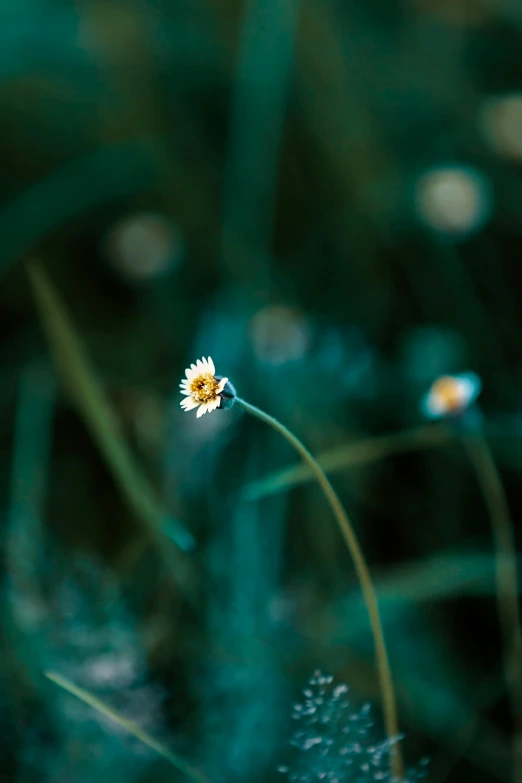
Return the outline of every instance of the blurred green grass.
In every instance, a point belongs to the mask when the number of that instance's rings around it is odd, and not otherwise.
[[[179,410],[178,384],[188,364],[209,353],[245,398],[287,423],[322,460],[349,511],[376,579],[397,688],[405,757],[432,756],[430,782],[510,780],[511,727],[496,613],[490,524],[471,466],[450,432],[423,424],[418,402],[437,374],[471,369],[482,375],[482,421],[500,471],[520,546],[521,400],[520,176],[522,124],[521,18],[516,2],[476,0],[370,3],[183,0],[23,0],[0,8],[1,181],[0,186],[2,514],[0,672],[0,781],[178,780],[178,774],[43,683],[45,669],[72,681],[218,781],[272,781],[288,735],[289,708],[315,668],[334,673],[360,699],[379,700],[369,631],[352,566],[321,497],[286,445],[232,411],[196,418]],[[178,523],[195,538],[191,552],[176,552]],[[27,261],[40,259],[27,280]]]

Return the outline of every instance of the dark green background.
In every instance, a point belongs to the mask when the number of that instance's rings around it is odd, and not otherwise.
[[[355,701],[372,700],[380,737],[379,693],[370,632],[351,559],[321,494],[310,482],[253,501],[244,498],[250,483],[297,460],[281,438],[236,409],[199,418],[180,410],[178,385],[187,365],[208,354],[246,399],[279,417],[317,454],[406,430],[421,426],[420,400],[437,373],[473,370],[482,377],[481,411],[520,540],[522,445],[521,285],[522,161],[491,144],[482,119],[492,99],[522,90],[522,7],[514,0],[156,0],[3,0],[0,9],[0,219],[1,311],[0,388],[1,472],[0,781],[23,783],[142,783],[186,779],[151,751],[43,678],[50,668],[94,693],[204,771],[214,783],[277,781],[291,731],[291,706],[317,667],[349,685]],[[411,449],[394,440],[389,451],[332,474],[377,580],[409,764],[428,754],[433,782],[510,780],[511,729],[496,610],[490,520],[473,470],[460,443],[451,437]],[[173,518],[163,518],[160,545],[152,544],[142,518],[118,486],[91,428],[56,368],[26,272],[28,260],[39,260],[65,305],[140,471]],[[458,165],[483,177],[487,212],[469,231],[435,230],[419,217],[417,182],[427,171]],[[133,261],[121,246],[120,222],[155,214]],[[191,532],[197,545],[182,556],[172,542],[175,519]],[[166,240],[169,248],[162,275],[147,266]]]

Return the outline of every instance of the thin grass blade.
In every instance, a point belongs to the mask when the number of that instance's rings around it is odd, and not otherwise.
[[[76,685],[56,672],[48,671],[44,675],[54,683],[119,725],[161,756],[185,775],[197,783],[211,783],[209,779],[201,772],[193,767],[160,743],[134,723],[118,713],[88,691]]]
[[[370,463],[394,454],[438,446],[451,440],[453,436],[449,430],[442,427],[432,426],[424,426],[403,432],[361,440],[333,449],[325,451],[318,455],[317,461],[326,473],[330,474],[341,471],[348,467]],[[248,485],[244,491],[244,497],[249,500],[254,500],[293,488],[295,486],[313,481],[315,476],[306,464],[296,464],[290,467],[271,473],[267,476]]]
[[[63,384],[67,389],[107,465],[122,495],[134,512],[154,534],[158,533],[168,521],[169,538],[184,552],[193,546],[193,538],[187,530],[172,518],[156,497],[152,486],[137,465],[126,443],[115,416],[107,401],[101,385],[76,333],[72,322],[57,292],[42,266],[37,262],[30,262],[27,267],[27,272],[42,322]]]

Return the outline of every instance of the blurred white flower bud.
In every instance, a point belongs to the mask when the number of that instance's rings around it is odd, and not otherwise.
[[[253,317],[250,324],[250,333],[255,353],[259,361],[272,365],[281,365],[289,361],[301,359],[306,353],[309,346],[309,331],[307,323],[297,311],[289,307],[280,305],[270,305],[259,310]]]
[[[165,276],[178,264],[183,254],[183,241],[180,231],[173,222],[163,215],[151,213],[136,213],[125,218],[112,226],[105,237],[105,253],[112,266],[129,282],[141,282]]]
[[[418,215],[429,228],[446,234],[462,238],[479,231],[488,221],[492,212],[492,198],[491,187],[486,177],[476,170],[470,167],[455,165],[434,168],[422,175],[417,182],[415,190],[415,204]]]

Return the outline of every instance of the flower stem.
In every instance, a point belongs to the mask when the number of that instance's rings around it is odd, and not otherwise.
[[[518,594],[517,563],[514,530],[505,493],[497,467],[486,439],[481,435],[463,437],[463,443],[472,463],[490,515],[495,548],[495,558],[496,586],[499,620],[503,645],[504,673],[511,701],[514,740],[513,745],[514,780],[518,783],[522,783],[522,638]]]
[[[282,435],[297,451],[313,472],[334,515],[352,557],[359,580],[368,613],[374,641],[376,664],[378,671],[382,696],[384,719],[387,736],[391,740],[396,740],[399,733],[396,702],[388,657],[386,649],[376,594],[369,569],[352,526],[338,496],[324,471],[312,455],[296,436],[277,420],[260,409],[237,397],[234,404],[241,406],[246,411],[272,427]],[[400,751],[396,743],[392,748],[392,767],[394,775],[400,779],[404,776]]]

